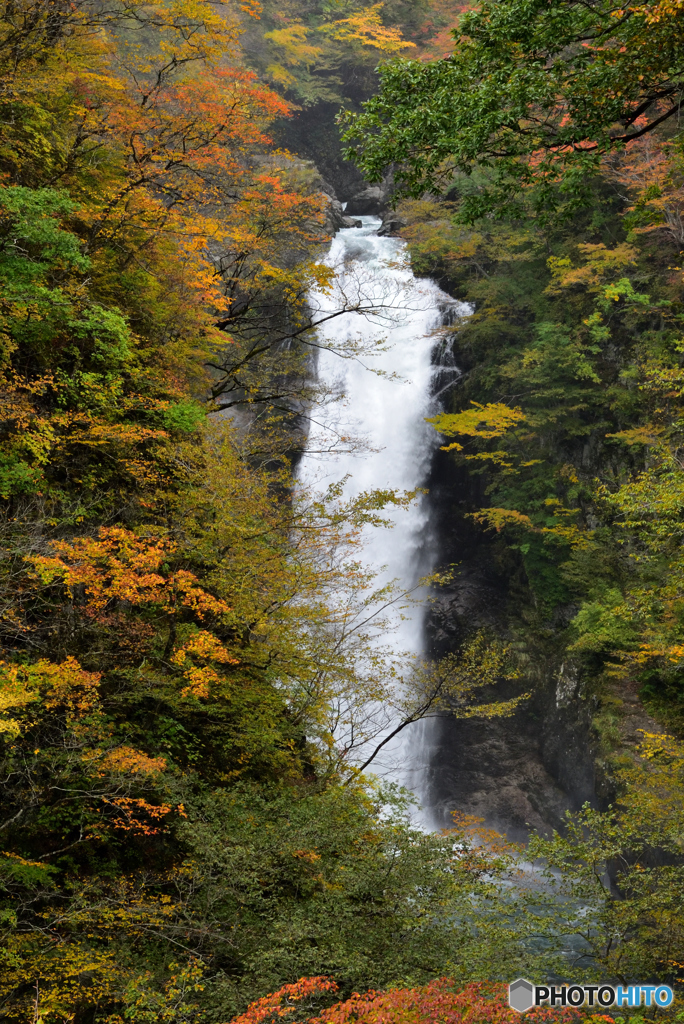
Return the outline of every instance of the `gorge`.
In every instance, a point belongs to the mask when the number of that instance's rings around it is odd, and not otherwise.
[[[514,978],[598,983],[663,981],[680,990],[684,948],[684,147],[680,124],[684,38],[681,0],[649,0],[619,12],[604,0],[220,0],[12,1],[0,11],[0,1019],[16,1024],[327,1024],[519,1024],[505,987]],[[582,1024],[568,1006],[542,1011],[547,1024]]]
[[[345,303],[351,291],[361,292],[377,315],[347,313],[321,326],[315,373],[344,397],[314,412],[305,453],[297,471],[301,486],[313,490],[343,479],[347,496],[377,487],[402,491],[426,490],[410,507],[391,514],[391,528],[366,527],[362,556],[381,584],[396,580],[399,592],[413,592],[420,577],[453,564],[456,578],[426,605],[426,594],[418,595],[418,604],[395,611],[390,626],[394,662],[399,672],[416,657],[441,655],[483,624],[501,629],[501,595],[477,563],[478,533],[463,520],[457,528],[449,516],[468,480],[449,473],[449,460],[439,451],[440,437],[425,419],[441,409],[440,398],[458,384],[460,372],[451,359],[454,328],[472,313],[472,307],[449,296],[428,278],[415,279],[407,259],[405,243],[395,237],[379,237],[380,217],[362,216],[362,227],[339,229],[326,259],[338,274],[332,291],[311,296],[316,321]],[[573,688],[567,694],[549,666],[550,679],[535,679],[533,698],[518,709],[512,719],[460,721],[445,714],[410,725],[382,749],[368,770],[411,788],[421,805],[420,820],[434,828],[450,827],[452,810],[473,814],[517,841],[526,839],[530,829],[562,828],[563,814],[596,799],[589,716]],[[361,438],[371,450],[336,454],[331,440],[346,436]],[[376,743],[397,725],[396,711],[379,709]],[[358,337],[359,356],[340,359],[340,352]],[[371,745],[355,753],[361,764]],[[522,688],[519,683],[508,687],[506,697]]]

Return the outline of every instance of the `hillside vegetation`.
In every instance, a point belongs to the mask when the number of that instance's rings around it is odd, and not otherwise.
[[[478,491],[488,500],[472,508],[471,517],[494,535],[492,557],[505,560],[507,577],[527,589],[525,631],[549,632],[587,676],[639,682],[643,696],[677,728],[682,700],[681,476],[683,283],[680,254],[684,243],[684,150],[678,118],[684,59],[680,5],[659,3],[618,12],[604,5],[512,3],[484,5],[463,16],[457,48],[450,61],[392,63],[381,71],[382,91],[350,125],[349,138],[361,140],[360,163],[371,172],[391,156],[405,204],[406,234],[416,272],[438,276],[458,297],[474,302],[475,315],[454,328],[454,352],[464,374],[451,394],[452,409],[433,421],[461,466],[482,477]],[[458,91],[467,76],[472,86],[467,95]]]
[[[443,52],[444,34],[458,12],[447,4],[245,3],[21,0],[4,5],[0,22],[0,393],[3,409],[0,438],[0,1017],[28,1024],[230,1021],[375,1018],[510,1021],[499,988],[463,985],[564,971],[569,936],[585,936],[576,976],[675,978],[682,961],[682,748],[676,739],[648,738],[640,756],[616,766],[622,804],[569,824],[566,837],[534,838],[530,854],[549,866],[548,886],[528,885],[517,874],[519,851],[457,814],[452,831],[430,835],[410,825],[406,796],[355,769],[357,747],[379,741],[373,709],[390,703],[404,724],[424,714],[511,714],[517,700],[482,704],[479,688],[520,674],[520,647],[563,643],[595,679],[638,677],[675,721],[679,697],[679,321],[676,225],[679,149],[670,135],[613,160],[597,178],[597,211],[552,228],[523,217],[465,227],[459,218],[460,177],[446,204],[420,198],[408,211],[414,264],[478,301],[478,312],[456,341],[471,372],[439,427],[487,478],[492,502],[474,510],[526,595],[525,613],[496,634],[481,630],[439,664],[390,665],[376,603],[397,598],[364,568],[359,531],[415,496],[375,490],[345,502],[339,484],[314,495],[294,486],[292,467],[306,443],[306,415],[312,403],[330,400],[310,372],[316,322],[306,295],[331,284],[318,171],[277,144],[300,113],[363,100],[375,90],[372,66],[415,47],[423,58]],[[639,189],[649,159],[663,179]],[[556,608],[566,608],[567,632],[553,624]],[[361,293],[347,307],[367,312]]]

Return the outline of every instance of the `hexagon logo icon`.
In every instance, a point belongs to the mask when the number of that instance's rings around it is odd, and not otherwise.
[[[532,984],[525,979],[520,978],[509,984],[509,1005],[515,1010],[520,1013],[524,1013],[534,1006],[534,988]]]

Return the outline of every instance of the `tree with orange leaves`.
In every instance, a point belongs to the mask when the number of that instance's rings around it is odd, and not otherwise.
[[[125,394],[99,382],[108,392],[106,404],[127,419],[126,442],[162,442],[165,411],[180,400],[179,423],[202,415],[177,392],[178,377],[191,373],[194,387],[207,385],[195,355],[236,349],[236,336],[245,322],[250,339],[271,333],[267,347],[280,344],[273,331],[289,315],[300,316],[307,290],[330,276],[311,255],[321,239],[321,198],[306,181],[294,183],[286,156],[264,163],[267,121],[288,111],[287,105],[240,66],[237,45],[242,12],[224,4],[153,11],[135,3],[106,17],[86,4],[66,8],[51,23],[44,4],[14,7],[6,27],[4,96],[13,113],[5,120],[4,168],[18,187],[68,188],[71,198],[42,193],[43,209],[24,209],[27,196],[10,187],[5,194],[5,232],[23,240],[12,261],[19,278],[15,288],[7,277],[6,348],[21,342],[26,363],[37,361],[26,343],[48,345],[51,367],[74,323],[85,343],[74,361],[74,348],[65,363],[78,413],[66,403],[59,422],[47,422],[44,411],[64,382],[27,380],[17,354],[12,358],[20,374],[7,383],[11,395],[9,423],[23,424],[30,415],[38,459],[11,426],[7,440],[15,485],[26,491],[44,479],[43,466],[57,463],[56,437],[68,461],[75,456],[68,439],[76,435],[77,462],[84,453],[85,430],[116,433],[86,412],[96,374],[114,351],[95,336],[114,337],[126,391],[147,390],[145,422],[133,425]],[[59,261],[35,261],[41,231],[61,223]],[[53,294],[37,289],[28,302],[24,272],[30,265],[35,284],[53,288]],[[243,366],[255,358],[250,346],[220,364]],[[27,308],[33,313],[32,337],[18,334]],[[164,347],[164,368],[158,354],[145,366],[145,347]],[[78,382],[91,373],[88,399]],[[53,313],[61,306],[67,316],[42,316],[45,307]],[[23,231],[29,220],[38,221],[37,233]],[[29,138],[21,126],[35,114]],[[35,406],[36,388],[43,396],[40,411]],[[85,363],[94,344],[95,366]],[[125,47],[118,26],[126,24]],[[221,369],[217,393],[225,386]]]
[[[628,202],[625,218],[632,232],[640,234],[657,230],[668,230],[676,244],[684,246],[684,163],[680,146],[675,142],[648,135],[606,163],[606,176],[627,192],[626,198]]]

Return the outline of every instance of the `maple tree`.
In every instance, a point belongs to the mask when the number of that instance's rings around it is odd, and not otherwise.
[[[231,1024],[259,1024],[263,1021],[270,1021],[285,1018],[292,1014],[295,1008],[295,1004],[300,1003],[308,997],[321,993],[330,992],[334,993],[338,991],[338,986],[333,979],[322,976],[301,978],[298,982],[284,986],[275,992],[267,995],[251,1004],[244,1013],[238,1016]]]
[[[518,1020],[508,1003],[508,994],[504,986],[484,983],[476,983],[459,990],[460,986],[452,978],[440,978],[423,987],[410,989],[391,989],[386,992],[371,992],[354,995],[349,999],[332,1007],[313,1020],[334,1024],[350,1021],[377,1020],[379,1015],[399,1022],[457,1021],[500,1022]],[[570,1009],[557,1009],[537,1008],[531,1012],[531,1020],[556,1021],[573,1020],[577,1012]]]
[[[679,148],[673,141],[646,136],[618,158],[611,161],[607,175],[627,191],[631,204],[626,210],[625,217],[633,234],[665,229],[671,233],[676,243],[684,243],[682,160]]]
[[[349,1021],[374,1021],[378,1019],[389,1019],[404,1024],[435,1021],[460,1022],[467,1024],[472,1021],[500,1024],[518,1019],[508,1004],[507,993],[502,985],[477,983],[461,988],[454,979],[442,977],[424,986],[413,988],[391,988],[382,992],[370,991],[362,994],[356,993],[326,1009],[318,1016],[309,1018],[308,1024],[345,1024]],[[303,978],[295,985],[289,985],[252,1004],[245,1013],[234,1019],[230,1024],[258,1024],[270,1014],[274,1020],[293,1013],[292,1001],[299,1001],[315,991],[336,991],[337,987],[330,978]],[[579,1017],[579,1013],[568,1008],[558,1009],[538,1008],[532,1012],[532,1019],[544,1021],[571,1021]]]
[[[53,219],[67,221],[77,235],[45,271],[53,288],[59,275],[59,297],[66,290],[74,309],[62,327],[77,323],[84,344],[100,330],[113,342],[96,341],[95,366],[77,366],[78,372],[99,371],[117,339],[119,360],[126,357],[125,377],[143,368],[145,348],[163,346],[166,356],[162,387],[168,389],[179,372],[201,385],[197,355],[230,347],[241,322],[252,320],[246,332],[266,331],[268,318],[282,320],[284,306],[297,316],[309,288],[330,276],[312,257],[312,248],[323,239],[321,198],[307,182],[293,180],[287,157],[266,160],[267,123],[288,113],[288,105],[230,57],[235,56],[242,14],[228,5],[163,12],[156,18],[142,5],[102,18],[85,4],[71,10],[72,26],[60,34],[55,47],[40,49],[44,25],[39,11],[28,33],[34,43],[4,77],[8,103],[26,102],[28,112],[41,108],[41,166],[35,168],[15,117],[5,129],[6,169],[18,180],[62,190],[59,196],[42,195],[44,205],[39,235]],[[23,306],[6,311],[19,321],[28,298],[22,283],[34,258],[30,234],[24,238],[30,248],[8,252],[8,275],[16,276]],[[42,320],[54,356],[59,350],[55,317]],[[9,232],[17,227],[19,192],[5,222]],[[133,25],[124,47],[118,32],[119,21]],[[43,292],[31,296],[39,306],[54,299]],[[256,308],[264,309],[259,323],[253,323]],[[92,283],[84,290],[84,277],[90,270]],[[150,372],[162,370],[147,364],[148,387]],[[64,225],[58,238],[67,245]]]

